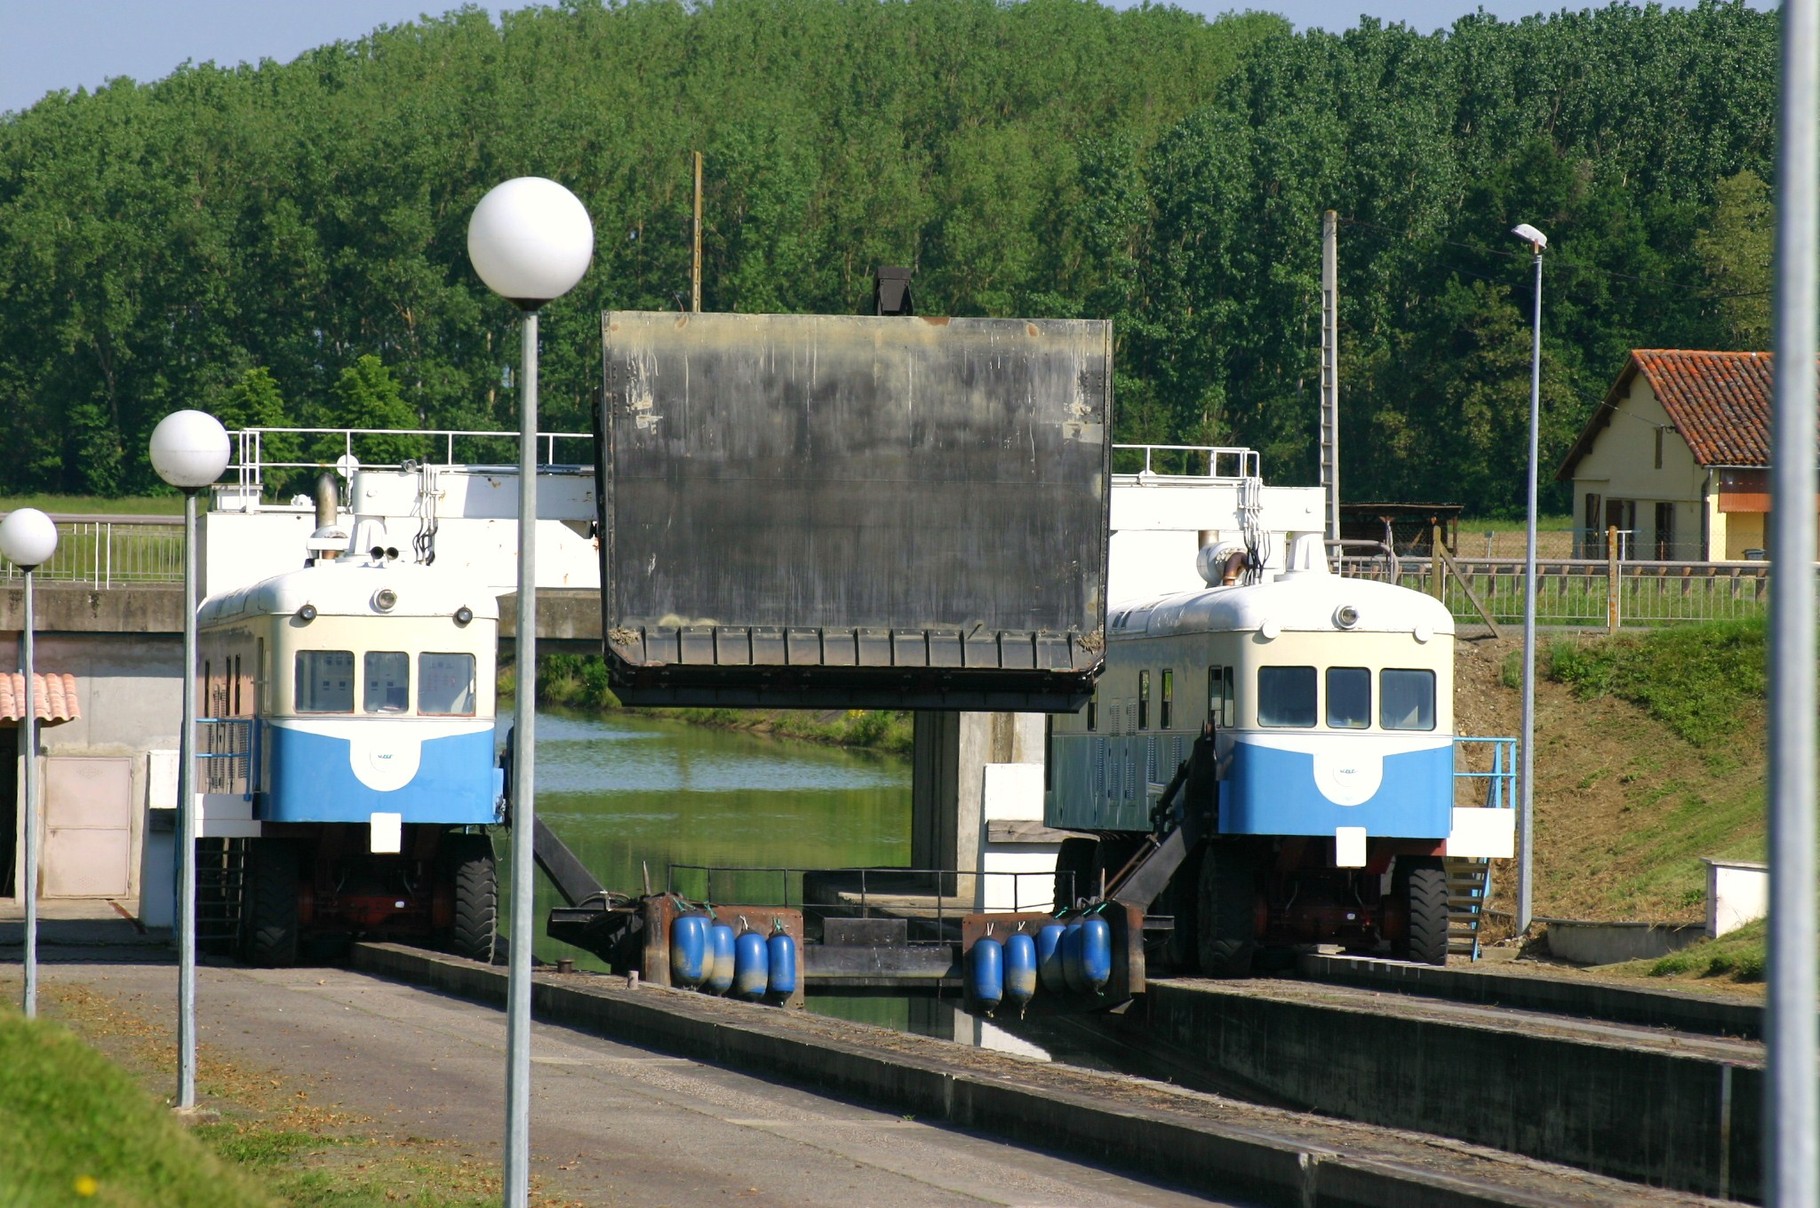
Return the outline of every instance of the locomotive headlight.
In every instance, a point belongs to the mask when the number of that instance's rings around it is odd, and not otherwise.
[[[313,621],[318,616],[318,611],[313,604],[305,603],[296,611],[295,615],[300,622],[307,624]]]
[[[1281,628],[1279,623],[1272,619],[1266,619],[1258,626],[1258,634],[1265,642],[1274,640],[1281,634]]]
[[[1425,644],[1433,638],[1433,631],[1431,627],[1425,624],[1418,624],[1412,631],[1414,639],[1421,644]]]
[[[374,607],[381,612],[389,612],[397,605],[397,596],[394,590],[388,587],[379,589],[373,597]]]
[[[464,627],[472,621],[474,615],[471,609],[466,606],[460,606],[454,614],[454,620],[458,627]]]
[[[1332,617],[1337,627],[1348,630],[1353,628],[1359,623],[1359,613],[1355,606],[1349,604],[1338,607]]]

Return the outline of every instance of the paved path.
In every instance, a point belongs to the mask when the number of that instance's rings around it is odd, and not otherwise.
[[[533,1167],[550,1191],[599,1205],[697,1205],[716,1202],[842,1208],[992,1204],[1030,1206],[1186,1205],[1211,1201],[1081,1164],[777,1085],[696,1061],[667,1056],[541,1023],[533,1032]],[[259,970],[204,965],[198,977],[199,1041],[242,1064],[264,1066],[311,1088],[311,1102],[370,1115],[392,1132],[455,1140],[479,1156],[497,1160],[503,1140],[504,1013],[460,1000],[339,969]],[[48,948],[42,953],[41,984],[79,981],[134,1008],[152,1021],[174,1020],[176,970],[151,951]],[[18,994],[17,951],[5,951],[0,980],[8,997]]]

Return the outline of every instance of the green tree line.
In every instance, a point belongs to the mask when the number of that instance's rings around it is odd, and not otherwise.
[[[909,264],[921,312],[1114,319],[1118,438],[1258,447],[1272,482],[1313,481],[1318,427],[1320,212],[1341,215],[1342,475],[1347,497],[1457,501],[1486,514],[1521,508],[1529,375],[1530,258],[1508,229],[1527,220],[1550,234],[1544,298],[1544,467],[1555,464],[1634,346],[1762,347],[1767,337],[1771,164],[1780,18],[1728,1],[1675,11],[1625,4],[1509,23],[1476,14],[1433,36],[1366,20],[1346,34],[1297,33],[1281,18],[1253,12],[1210,20],[1157,4],[1118,11],[1084,0],[576,0],[490,18],[471,7],[253,67],[186,66],[162,81],[54,95],[0,119],[0,440],[0,492],[128,493],[156,488],[143,451],[151,428],[169,410],[197,405],[229,423],[512,429],[516,314],[475,279],[464,252],[467,216],[488,187],[522,173],[560,179],[582,198],[596,225],[596,261],[579,288],[545,310],[541,383],[543,427],[586,431],[600,376],[600,310],[685,306],[691,277],[692,150],[705,153],[704,307],[726,311],[864,311],[876,265]]]

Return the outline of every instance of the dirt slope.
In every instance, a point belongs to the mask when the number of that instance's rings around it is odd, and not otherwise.
[[[1701,921],[1704,917],[1704,869],[1700,856],[1762,859],[1765,830],[1763,807],[1766,768],[1761,739],[1715,752],[1698,750],[1631,703],[1611,698],[1584,700],[1539,672],[1537,681],[1535,771],[1535,880],[1532,905],[1535,916],[1636,921]],[[1500,736],[1520,733],[1521,691],[1504,683],[1503,666],[1521,655],[1519,638],[1460,640],[1456,660],[1456,728],[1460,734]],[[1516,863],[1510,862],[1496,868],[1492,909],[1510,910],[1514,902]],[[1543,654],[1556,635],[1539,638]]]

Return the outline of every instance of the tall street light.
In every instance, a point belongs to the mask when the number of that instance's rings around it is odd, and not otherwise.
[[[230,460],[230,443],[223,425],[202,411],[184,410],[167,415],[155,428],[148,443],[152,466],[163,480],[183,492],[185,499],[184,530],[185,565],[183,591],[183,662],[178,777],[178,810],[180,826],[178,845],[179,1018],[178,1025],[179,1073],[178,1110],[187,1112],[195,1108],[196,1039],[195,1014],[196,952],[196,851],[197,827],[194,781],[194,735],[197,713],[195,689],[197,586],[196,494],[218,480]]]
[[[23,1012],[27,1019],[35,1017],[37,984],[36,936],[37,928],[36,905],[38,874],[36,767],[37,744],[35,684],[33,571],[51,558],[57,544],[56,526],[44,512],[26,507],[12,512],[0,521],[0,554],[23,572],[24,616],[22,663],[24,695],[20,727],[19,753],[22,757],[24,814],[23,887],[25,914]]]
[[[521,1208],[528,1203],[530,1082],[530,966],[532,945],[534,816],[535,576],[537,356],[538,310],[569,291],[587,271],[593,251],[593,226],[582,203],[562,185],[540,177],[521,177],[497,185],[478,202],[469,223],[468,251],[476,272],[491,290],[517,305],[523,311],[516,643],[517,688],[515,697],[511,797],[512,846],[507,1021],[507,1120],[503,1199],[508,1208]]]
[[[1546,235],[1526,222],[1513,228],[1512,234],[1531,245],[1534,258],[1532,373],[1529,413],[1529,425],[1523,650],[1520,795],[1519,815],[1520,845],[1515,928],[1520,936],[1531,922],[1533,871],[1533,755],[1535,687],[1536,556],[1538,516],[1539,396],[1541,346],[1541,303],[1543,255],[1547,245]]]

